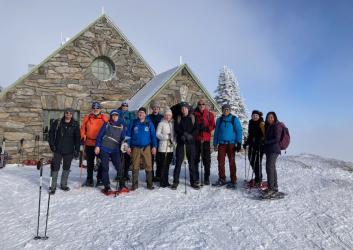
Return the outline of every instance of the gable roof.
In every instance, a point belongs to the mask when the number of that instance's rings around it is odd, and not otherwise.
[[[173,79],[176,75],[184,69],[186,69],[198,86],[207,97],[211,101],[215,108],[217,110],[221,113],[220,107],[203,86],[199,79],[195,76],[187,64],[184,64],[173,68],[156,76],[142,87],[136,94],[129,99],[129,109],[133,110],[137,110],[139,107],[146,106],[152,101],[154,97],[158,95]]]
[[[3,89],[0,93],[0,98],[2,98],[6,93],[24,80],[34,72],[40,67],[46,63],[53,57],[79,37],[93,26],[99,21],[105,17],[107,21],[116,31],[123,39],[129,46],[133,51],[141,60],[153,76],[157,75],[156,74],[154,70],[152,68],[147,62],[141,55],[138,51],[127,38],[124,34],[111,20],[106,14],[102,14],[87,26],[68,41],[66,42],[57,49],[46,58],[39,64],[35,66],[28,72],[21,77],[13,83],[7,87]]]

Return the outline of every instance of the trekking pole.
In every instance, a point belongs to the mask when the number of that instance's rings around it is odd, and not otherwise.
[[[201,160],[200,158],[201,166],[201,186],[205,185],[204,184],[203,171],[203,148],[204,142],[205,141],[201,140],[201,149],[200,156]]]
[[[79,183],[79,187],[77,188],[81,189],[82,185],[83,185],[82,180],[83,164],[83,152],[84,151],[80,150],[79,155],[79,162],[80,172]]]
[[[253,153],[254,150],[252,149],[250,154],[250,158],[249,165],[250,165],[248,169],[247,175],[249,178],[250,174],[250,167],[252,169],[251,162],[252,161]],[[252,173],[250,181],[251,180],[253,177],[254,171],[252,170]]]
[[[121,179],[125,177],[123,176],[124,164],[124,153],[120,151],[119,154],[120,152],[121,158],[120,156],[121,162],[119,169],[118,167],[117,174],[118,178],[116,184],[116,188],[115,197],[117,197],[118,193],[118,185]]]
[[[24,139],[23,137],[20,141],[20,148],[18,152],[19,154],[18,168],[19,167],[21,163],[22,168],[23,166],[23,147]]]
[[[37,228],[37,233],[34,239],[37,240],[42,238],[39,236],[39,229],[40,217],[41,201],[42,182],[43,166],[41,163],[42,158],[37,164],[37,170],[41,171],[40,172],[39,187],[39,196],[38,211]]]
[[[245,183],[247,181],[247,177],[246,170],[247,172],[247,167],[246,162],[247,164],[247,158],[246,160],[247,156],[247,148],[245,148],[244,153],[245,166],[244,179]]]
[[[187,178],[186,176],[187,172],[186,168],[187,164],[186,147],[186,144],[184,144],[184,164],[185,170],[184,168],[185,173],[184,171],[185,177],[184,175],[185,179],[185,195],[187,194],[186,183],[186,178]]]
[[[49,214],[50,202],[51,192],[49,191],[48,194],[48,201],[47,206],[46,219],[45,232],[44,236],[40,239],[45,240],[49,239],[48,238],[47,234],[46,236],[47,232],[47,227]],[[51,190],[52,184],[52,177],[50,177],[49,188],[49,189],[50,191]]]

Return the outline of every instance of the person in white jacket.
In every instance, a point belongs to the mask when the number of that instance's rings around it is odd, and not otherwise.
[[[171,186],[168,180],[169,168],[173,155],[173,150],[176,144],[173,121],[172,118],[172,112],[168,107],[164,113],[164,117],[161,122],[157,125],[156,135],[159,140],[159,145],[157,155],[157,160],[160,167],[161,165],[161,172],[160,187],[167,187]]]

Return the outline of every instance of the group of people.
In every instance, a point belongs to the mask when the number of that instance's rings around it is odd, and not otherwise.
[[[119,108],[111,111],[108,117],[102,113],[102,108],[99,102],[93,102],[91,113],[84,117],[81,126],[73,118],[73,109],[66,109],[62,118],[54,121],[50,128],[49,135],[49,145],[54,154],[51,166],[52,186],[50,191],[53,195],[56,191],[59,168],[62,160],[63,166],[60,188],[65,191],[71,190],[67,185],[72,158],[78,158],[81,142],[84,146],[84,151],[87,162],[87,177],[84,186],[104,186],[103,192],[110,192],[109,164],[110,160],[117,171],[116,179],[119,185],[119,191],[127,190],[126,181],[130,180],[129,172],[131,168],[131,190],[136,190],[139,186],[139,172],[142,164],[146,174],[147,189],[154,190],[154,183],[159,182],[161,188],[169,187],[174,190],[178,189],[180,173],[183,162],[187,160],[189,171],[190,186],[195,189],[200,189],[200,185],[210,185],[211,150],[212,132],[214,150],[218,152],[218,180],[211,185],[220,187],[226,185],[227,188],[236,188],[237,180],[235,157],[235,152],[240,152],[242,145],[245,151],[248,147],[248,157],[256,178],[250,181],[256,186],[262,183],[262,171],[261,166],[263,154],[266,154],[266,168],[268,183],[267,195],[271,196],[278,191],[276,167],[276,159],[281,152],[279,144],[281,133],[276,114],[272,112],[268,113],[264,122],[261,112],[256,110],[252,111],[252,118],[249,123],[248,135],[243,144],[243,133],[239,119],[231,111],[230,105],[226,104],[222,106],[222,115],[215,120],[215,116],[206,106],[206,101],[202,99],[198,101],[195,111],[187,102],[181,102],[177,114],[174,118],[172,109],[166,108],[162,116],[160,112],[160,106],[157,101],[152,104],[152,113],[148,115],[144,106],[138,109],[137,114],[128,110],[128,103],[123,101]],[[169,183],[169,167],[174,156],[175,164],[173,176],[173,183]],[[98,167],[96,185],[94,185],[94,164],[96,156],[101,160]],[[230,181],[226,181],[225,160],[227,155],[229,162]],[[204,172],[200,175],[198,166],[201,160]]]

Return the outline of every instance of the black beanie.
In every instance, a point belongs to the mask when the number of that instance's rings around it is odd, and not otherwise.
[[[253,110],[252,113],[252,115],[256,114],[260,116],[260,117],[264,114],[262,112],[257,110]]]
[[[146,113],[144,114],[147,114],[147,112],[146,108],[142,107],[141,106],[138,110],[138,112],[142,111]]]

